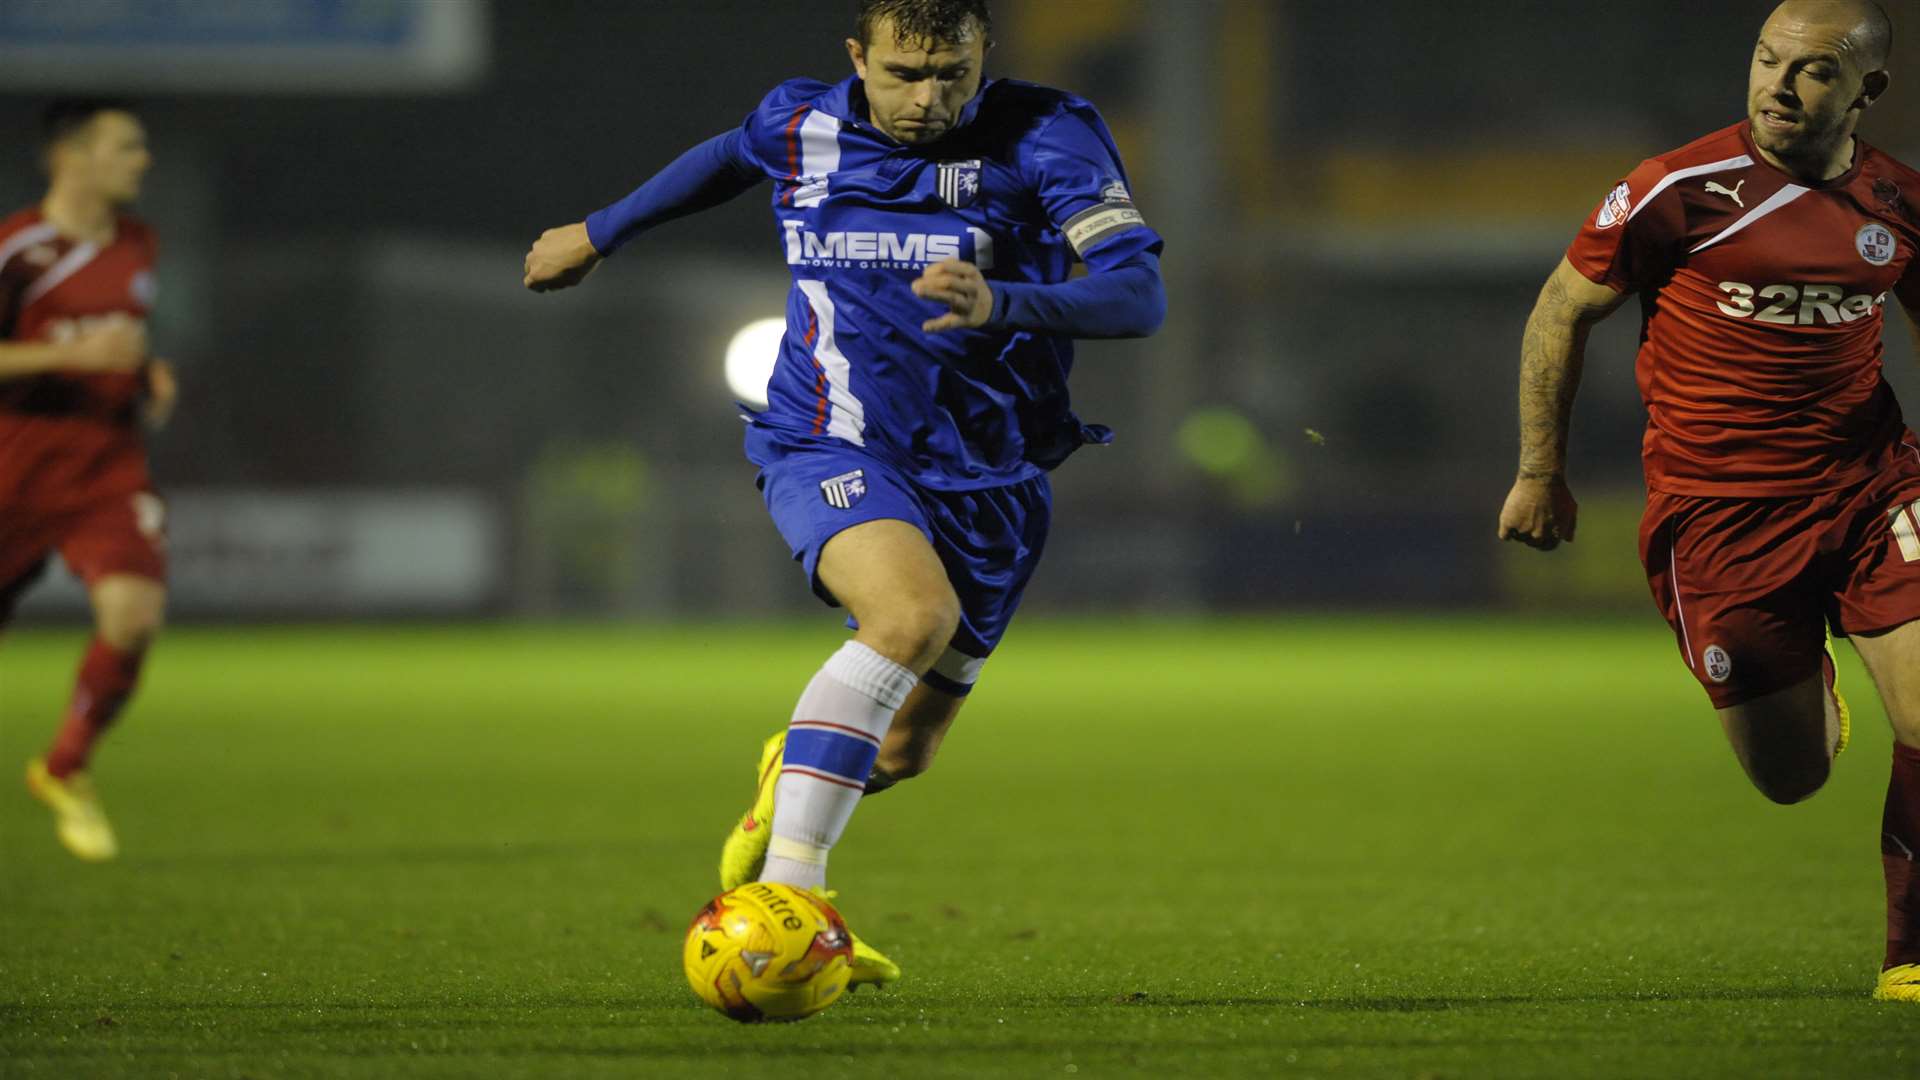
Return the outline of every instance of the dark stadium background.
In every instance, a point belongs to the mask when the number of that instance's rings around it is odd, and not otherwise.
[[[785,278],[761,193],[648,236],[573,293],[536,298],[518,287],[521,254],[535,235],[617,197],[690,144],[735,123],[770,85],[795,74],[840,78],[850,4],[709,0],[443,0],[479,47],[437,77],[394,57],[364,76],[271,58],[350,14],[376,45],[404,38],[421,4],[68,4],[0,2],[0,117],[14,133],[0,159],[0,205],[23,206],[39,195],[30,134],[53,92],[130,93],[142,102],[158,157],[142,207],[164,242],[156,340],[184,371],[184,407],[155,448],[158,478],[175,502],[176,613],[183,617],[763,614],[806,610],[811,603],[761,511],[721,373],[721,352],[735,328],[781,309]],[[1594,345],[1576,422],[1573,483],[1584,504],[1582,541],[1549,561],[1492,543],[1494,516],[1512,471],[1515,344],[1534,291],[1586,211],[1633,163],[1740,117],[1747,50],[1767,2],[1332,3],[1273,0],[999,0],[994,72],[1066,86],[1098,102],[1122,142],[1140,203],[1165,236],[1172,318],[1151,342],[1084,345],[1075,383],[1082,414],[1120,430],[1113,448],[1083,452],[1056,476],[1059,528],[1029,603],[1037,611],[1596,606],[1637,611],[1646,603],[1631,544],[1639,496],[1631,308],[1607,325]],[[1896,154],[1920,155],[1920,94],[1901,79],[1866,131]],[[61,619],[79,610],[71,583],[40,590],[28,618]],[[191,50],[204,42],[261,42],[266,58],[212,59]],[[1911,359],[1894,352],[1895,382],[1915,388]],[[1894,70],[1920,71],[1911,31]],[[49,61],[48,42],[95,46]]]
[[[762,191],[644,238],[571,292],[534,297],[519,285],[529,242],[620,195],[794,74],[841,78],[853,0],[0,0],[0,208],[38,198],[32,131],[54,93],[134,94],[158,155],[142,207],[163,242],[154,338],[182,370],[183,407],[154,454],[171,505],[172,609],[137,696],[91,763],[122,857],[86,864],[63,851],[19,771],[58,728],[90,630],[77,586],[56,574],[0,641],[0,1077],[447,1078],[887,1077],[1797,1078],[1920,1077],[1913,1008],[1869,1001],[1886,929],[1879,840],[1891,731],[1852,649],[1837,652],[1854,738],[1818,799],[1777,809],[1748,785],[1650,601],[1633,546],[1641,500],[1631,307],[1596,334],[1573,434],[1580,541],[1547,557],[1492,539],[1514,466],[1516,349],[1535,292],[1590,208],[1636,163],[1740,118],[1751,39],[1773,0],[999,0],[994,71],[1076,89],[1100,105],[1125,152],[1139,204],[1166,237],[1170,320],[1151,341],[1084,345],[1074,385],[1083,414],[1120,432],[1058,473],[1056,532],[1026,604],[930,773],[862,808],[831,858],[840,911],[907,974],[801,1025],[735,1026],[697,1003],[681,970],[684,926],[715,891],[714,850],[759,780],[758,749],[844,632],[805,590],[758,501],[721,369],[734,331],[782,309],[787,278]],[[1906,26],[1867,137],[1920,162],[1920,4],[1888,0]],[[1896,332],[1889,371],[1920,413],[1916,358]]]

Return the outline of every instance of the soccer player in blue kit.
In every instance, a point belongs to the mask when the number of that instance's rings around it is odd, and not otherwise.
[[[793,274],[785,337],[764,410],[749,417],[745,446],[773,520],[822,601],[849,609],[854,634],[807,683],[787,728],[763,745],[755,802],[727,838],[720,863],[723,889],[761,879],[825,893],[827,857],[861,798],[924,772],[1007,626],[1043,551],[1050,520],[1049,472],[1083,444],[1109,442],[1109,430],[1082,423],[1070,408],[1067,385],[1075,338],[1146,337],[1166,313],[1158,263],[1162,242],[1134,206],[1114,142],[1093,105],[1067,92],[982,74],[993,30],[986,0],[859,0],[855,37],[845,42],[856,74],[835,85],[799,78],[776,87],[740,126],[689,151],[618,203],[541,236],[525,259],[525,285],[539,292],[576,285],[605,257],[655,225],[719,204],[771,180],[778,241]],[[886,984],[900,969],[856,937],[852,983]]]

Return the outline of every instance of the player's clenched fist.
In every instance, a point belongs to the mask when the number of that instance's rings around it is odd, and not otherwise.
[[[541,292],[567,288],[578,284],[598,265],[602,257],[590,241],[585,222],[546,230],[534,244],[525,258],[523,284],[534,291]]]
[[[145,323],[135,318],[109,318],[77,334],[69,346],[64,366],[75,371],[94,373],[131,371],[144,364],[149,353]]]
[[[957,259],[948,259],[929,266],[920,278],[914,281],[911,287],[914,294],[924,299],[947,305],[950,313],[923,322],[923,330],[932,333],[964,328],[976,328],[985,324],[993,313],[994,297],[990,286],[976,265]]]
[[[1553,550],[1561,540],[1569,542],[1574,540],[1578,509],[1577,502],[1562,477],[1536,478],[1524,476],[1516,480],[1501,511],[1498,536],[1502,540],[1515,540],[1540,550]]]

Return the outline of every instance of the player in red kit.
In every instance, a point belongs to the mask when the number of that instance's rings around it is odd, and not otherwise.
[[[1850,733],[1827,645],[1829,631],[1851,638],[1885,704],[1897,741],[1881,831],[1889,933],[1876,998],[1920,1003],[1920,674],[1920,449],[1882,375],[1884,311],[1891,304],[1920,312],[1920,174],[1853,136],[1861,115],[1889,86],[1890,20],[1872,0],[1787,0],[1765,22],[1752,56],[1747,120],[1639,165],[1599,205],[1548,282],[1525,329],[1521,381],[1522,461],[1500,517],[1499,536],[1546,550],[1573,538],[1577,508],[1564,476],[1568,422],[1589,328],[1638,292],[1644,321],[1636,377],[1649,415],[1643,455],[1648,493],[1639,546],[1652,591],[1690,670],[1707,691],[1735,754],[1756,787],[1776,803],[1797,803],[1819,790]]]
[[[128,700],[163,614],[166,570],[162,506],[149,477],[142,431],[163,425],[176,397],[171,367],[150,357],[144,324],[153,298],[154,239],[145,225],[124,213],[151,162],[143,127],[121,102],[71,100],[54,103],[45,115],[42,148],[50,183],[42,204],[0,220],[0,628],[56,552],[88,588],[97,630],[80,667],[69,710],[46,756],[28,762],[27,786],[54,811],[57,836],[76,857],[100,861],[116,854],[116,841],[85,771],[90,751]]]

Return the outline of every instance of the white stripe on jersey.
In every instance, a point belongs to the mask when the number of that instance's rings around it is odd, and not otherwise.
[[[1690,254],[1697,253],[1741,231],[1762,217],[1791,203],[1809,192],[1809,188],[1789,183],[1720,233],[1690,250]]]
[[[1666,175],[1630,210],[1627,220],[1630,221],[1661,193],[1675,183],[1691,177],[1752,166],[1754,162],[1750,156],[1743,155],[1721,161],[1680,169]]]
[[[20,305],[23,309],[38,300],[93,260],[101,252],[99,246],[90,242],[78,244],[50,267],[22,295]]]
[[[831,174],[840,169],[839,136],[841,125],[839,118],[814,108],[804,117],[799,130],[799,141],[801,154],[799,188],[795,193],[794,206],[803,208],[817,205],[826,199]]]
[[[849,359],[839,350],[835,335],[835,308],[824,281],[801,280],[796,283],[806,296],[816,319],[818,332],[814,345],[814,357],[824,371],[828,387],[829,416],[826,433],[857,446],[864,446],[864,405],[853,393],[850,385],[851,365]]]
[[[50,223],[42,223],[22,230],[4,242],[0,242],[0,270],[3,270],[9,261],[20,252],[31,245],[58,238],[58,229]]]

